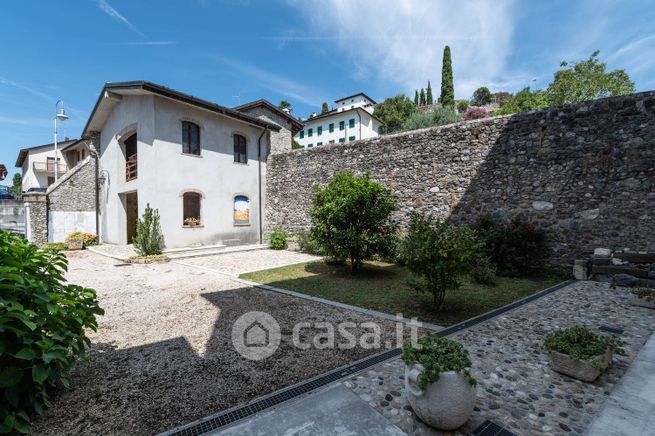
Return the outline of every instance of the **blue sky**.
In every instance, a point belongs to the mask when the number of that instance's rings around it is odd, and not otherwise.
[[[515,91],[527,85],[546,87],[561,60],[580,60],[597,48],[610,68],[625,68],[641,91],[655,89],[655,9],[652,0],[525,1],[345,0],[262,1],[234,0],[160,0],[156,1],[102,0],[34,1],[4,2],[0,22],[3,45],[0,61],[0,161],[12,171],[19,148],[52,142],[52,121],[56,99],[63,99],[71,117],[60,130],[60,136],[77,137],[105,81],[149,80],[229,107],[262,97],[276,103],[283,99],[291,101],[294,115],[307,116],[311,111],[320,109],[320,103],[361,91],[379,100],[400,93],[411,94],[430,79],[438,95],[443,45],[451,45],[457,98],[468,98],[479,85],[498,90]]]

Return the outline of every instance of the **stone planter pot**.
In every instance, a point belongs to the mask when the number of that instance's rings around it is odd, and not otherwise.
[[[79,239],[81,240],[70,240],[67,242],[67,246],[68,250],[82,250],[84,246],[83,240]]]
[[[462,426],[470,417],[474,408],[476,396],[476,389],[472,387],[463,375],[452,371],[440,373],[438,382],[429,384],[424,391],[419,388],[417,382],[418,376],[423,372],[424,368],[421,364],[405,365],[405,388],[407,392],[409,402],[417,416],[425,423],[440,430],[453,430]]]
[[[655,300],[650,301],[643,298],[639,298],[638,296],[634,295],[630,301],[630,304],[636,306],[648,308],[653,309],[655,309]]]
[[[595,356],[588,360],[576,360],[565,354],[555,351],[549,351],[550,365],[552,370],[586,382],[592,382],[602,374],[610,364],[613,356],[612,349],[608,348],[603,354]]]

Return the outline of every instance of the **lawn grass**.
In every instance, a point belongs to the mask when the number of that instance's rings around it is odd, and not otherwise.
[[[411,273],[402,266],[379,262],[366,262],[361,273],[352,275],[348,266],[327,265],[323,260],[244,274],[240,276],[248,280],[340,302],[392,314],[400,313],[407,318],[416,317],[420,321],[446,326],[454,324],[510,303],[514,301],[561,282],[561,278],[550,277],[540,278],[511,278],[499,277],[496,286],[481,285],[467,279],[459,289],[447,291],[443,310],[435,311],[432,307],[430,294],[417,294],[407,283],[411,278]]]

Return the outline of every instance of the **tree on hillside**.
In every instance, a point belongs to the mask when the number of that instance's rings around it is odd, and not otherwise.
[[[419,104],[422,106],[426,105],[426,100],[425,91],[422,87],[420,91]]]
[[[11,189],[13,194],[16,199],[21,199],[22,197],[22,177],[20,173],[15,173],[13,177],[12,183],[12,187]]]
[[[443,107],[448,106],[454,107],[455,102],[454,97],[454,89],[452,65],[451,56],[451,52],[449,46],[445,46],[443,55],[442,68],[441,93],[439,101]]]
[[[554,73],[554,81],[548,86],[547,91],[550,105],[555,105],[586,101],[604,97],[628,94],[634,92],[635,85],[623,69],[606,72],[606,64],[598,60],[599,51],[595,50],[588,59],[574,63],[562,61],[560,67],[566,67]]]
[[[428,79],[428,83],[426,93],[426,101],[427,105],[432,105],[434,101],[433,102],[433,98],[432,91],[430,82]]]
[[[381,120],[384,124],[382,131],[384,133],[389,133],[399,130],[404,122],[408,119],[411,114],[417,111],[416,107],[412,101],[403,94],[399,94],[399,95],[385,99],[382,103],[376,105],[374,111],[374,115]]]
[[[279,104],[278,106],[280,109],[284,109],[287,108],[290,112],[292,109],[291,104],[287,101],[286,100],[282,100]]]
[[[328,112],[329,110],[327,102],[323,102],[322,104],[322,108],[321,113],[323,114]]]
[[[503,103],[497,113],[501,115],[523,112],[531,110],[540,109],[549,107],[548,97],[545,91],[541,90],[531,91],[529,86],[527,87]]]
[[[494,102],[497,104],[502,106],[505,102],[513,97],[514,96],[510,93],[505,91],[501,91],[492,94]]]
[[[490,91],[487,87],[480,87],[474,91],[471,103],[474,106],[484,106],[489,104],[493,101],[493,97]]]
[[[417,106],[419,105],[419,95],[418,90],[415,90],[414,104]]]

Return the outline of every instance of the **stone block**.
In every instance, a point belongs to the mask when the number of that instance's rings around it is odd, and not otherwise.
[[[627,274],[635,277],[644,278],[648,278],[648,270],[627,266],[605,265],[592,265],[592,273],[597,274],[610,274],[608,275]]]
[[[611,250],[608,248],[596,248],[593,253],[595,257],[610,257],[611,253]]]
[[[619,273],[620,274],[616,274],[613,276],[613,280],[617,285],[624,286],[634,286],[637,282],[637,278],[629,274]]]
[[[589,262],[585,259],[574,260],[573,273],[576,280],[588,280],[588,266]]]

